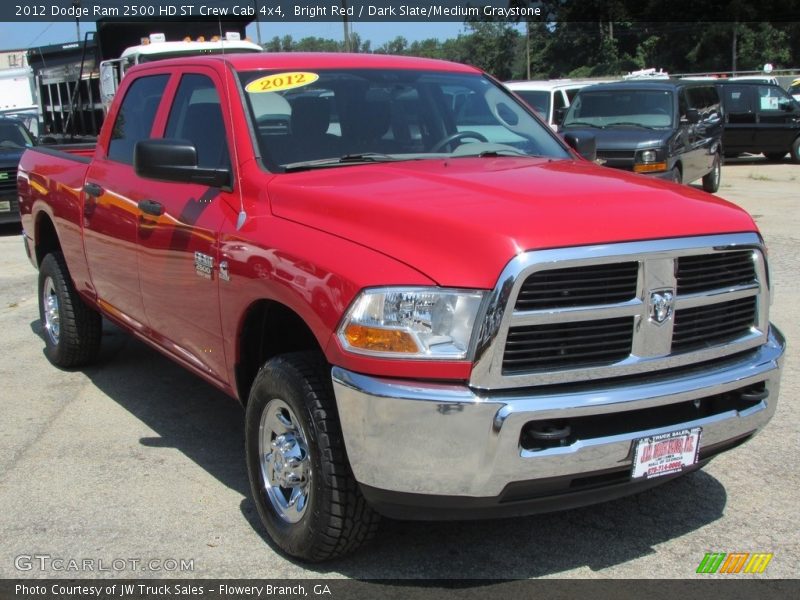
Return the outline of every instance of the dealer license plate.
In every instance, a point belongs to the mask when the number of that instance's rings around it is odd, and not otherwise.
[[[639,439],[634,442],[634,458],[631,479],[647,479],[680,472],[689,466],[693,465],[697,462],[700,438],[702,429],[697,427]]]
[[[11,209],[11,205],[10,201],[0,201],[0,212],[10,212]]]

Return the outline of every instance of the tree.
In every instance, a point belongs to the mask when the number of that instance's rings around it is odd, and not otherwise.
[[[470,32],[464,37],[463,46],[465,54],[465,61],[484,70],[502,80],[510,79],[512,75],[512,70],[518,50],[519,33],[511,24],[504,22],[470,22],[466,24]]]

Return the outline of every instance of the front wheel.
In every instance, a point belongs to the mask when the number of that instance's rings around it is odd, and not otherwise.
[[[669,173],[668,180],[678,184],[682,184],[682,175],[679,167],[676,166],[671,169]]]
[[[52,364],[64,368],[72,368],[87,365],[95,360],[100,349],[102,330],[102,319],[99,313],[88,306],[80,297],[73,284],[63,255],[59,251],[46,255],[39,268],[38,290],[39,294],[39,311],[45,343],[45,355]]]
[[[721,178],[721,159],[718,152],[714,157],[713,165],[711,171],[702,178],[702,186],[705,191],[709,193],[716,193],[719,189]]]
[[[274,358],[263,366],[253,383],[246,411],[246,456],[251,489],[261,520],[272,540],[289,555],[313,562],[323,561],[352,552],[372,537],[377,529],[379,517],[366,503],[350,470],[339,425],[328,366],[313,353],[294,353]]]

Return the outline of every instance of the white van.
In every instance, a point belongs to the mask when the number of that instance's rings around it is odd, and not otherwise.
[[[581,88],[605,81],[597,79],[557,79],[553,80],[521,81],[506,82],[504,85],[515,93],[549,123],[553,130],[557,129],[557,110],[568,108],[576,94]]]

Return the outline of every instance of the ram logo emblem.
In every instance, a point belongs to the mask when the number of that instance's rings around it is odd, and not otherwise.
[[[659,325],[664,323],[672,317],[674,306],[674,295],[672,291],[660,290],[662,291],[652,291],[650,297],[650,319]]]

